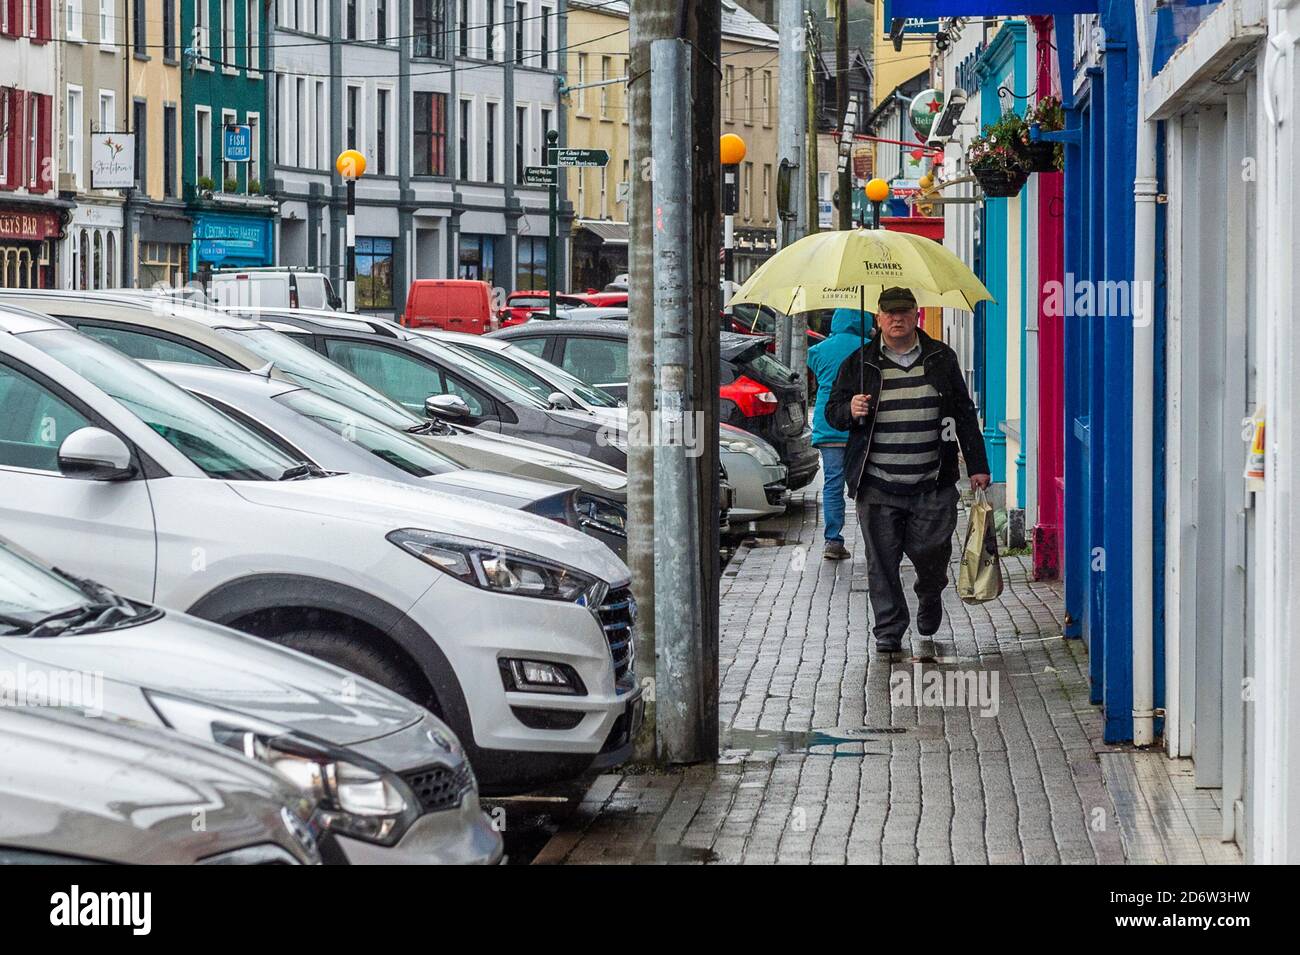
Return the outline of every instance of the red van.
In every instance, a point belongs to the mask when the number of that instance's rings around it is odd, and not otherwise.
[[[414,328],[431,328],[473,334],[483,334],[495,330],[497,323],[491,304],[491,289],[487,282],[461,279],[416,279],[411,283],[401,324]]]

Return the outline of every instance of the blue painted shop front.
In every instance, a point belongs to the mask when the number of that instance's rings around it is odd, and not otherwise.
[[[1013,321],[1021,337],[1020,355],[1024,357],[1024,282],[1025,216],[1011,217],[1009,205],[1022,201],[1018,198],[990,198],[985,201],[980,245],[983,280],[995,300],[981,304],[982,350],[983,370],[981,400],[985,443],[989,454],[992,480],[1000,484],[1008,481],[1006,458],[1009,374],[1008,361],[1008,337]],[[1027,100],[1022,98],[1028,85],[1026,54],[1026,25],[1022,20],[1005,23],[976,62],[974,72],[980,83],[981,124],[990,125],[1007,110],[1023,113]],[[1024,477],[1019,474],[1017,506],[1023,507]],[[1020,294],[1011,296],[1011,283],[1020,284]],[[1018,302],[1017,315],[1008,314],[1013,302]],[[1013,219],[1018,235],[1011,235]]]
[[[194,224],[194,240],[191,247],[191,272],[196,273],[204,269],[217,268],[268,266],[274,263],[273,221],[268,216],[231,213],[197,212],[192,213]]]

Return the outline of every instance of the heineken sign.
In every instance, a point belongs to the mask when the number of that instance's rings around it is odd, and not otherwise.
[[[928,137],[938,116],[941,112],[943,107],[943,92],[935,89],[925,89],[911,100],[909,111],[909,117],[918,139],[924,142]]]

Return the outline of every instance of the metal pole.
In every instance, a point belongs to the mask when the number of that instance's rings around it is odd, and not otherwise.
[[[355,222],[355,177],[348,177],[346,184],[346,298],[345,306],[348,313],[356,313],[356,289],[355,244],[356,237]]]
[[[783,222],[781,245],[786,246],[807,233],[806,193],[797,187],[800,171],[804,166],[804,143],[807,120],[807,100],[799,80],[806,72],[807,48],[802,0],[779,0],[779,51],[778,76],[784,79],[779,85],[778,101],[779,113],[777,152],[779,165],[782,159],[792,165],[791,184],[794,218]]]
[[[849,106],[848,35],[848,8],[847,0],[837,0],[836,14],[837,26],[836,59],[836,94],[839,122],[843,124]],[[838,228],[842,230],[852,229],[852,172],[850,163],[845,163],[838,177],[839,206],[838,213]]]
[[[548,145],[547,156],[548,164],[554,167],[555,179],[549,187],[549,230],[547,264],[548,306],[548,317],[552,320],[556,319],[558,236],[558,185],[559,167],[555,165],[556,156],[554,151],[557,147],[559,136],[558,130],[547,130],[547,141]]]
[[[695,284],[691,206],[692,186],[690,48],[683,39],[655,39],[650,45],[651,151],[656,161],[652,186],[653,226],[654,375],[660,428],[654,451],[655,548],[657,561],[655,583],[657,661],[656,680],[659,755],[667,763],[695,762],[715,755],[703,753],[699,731],[703,690],[703,597],[698,570],[703,556],[699,551],[701,489],[690,457],[686,428],[694,419],[692,349],[693,301]]]

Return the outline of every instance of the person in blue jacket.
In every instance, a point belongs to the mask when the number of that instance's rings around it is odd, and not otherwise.
[[[808,366],[816,378],[817,390],[813,416],[813,444],[821,453],[823,478],[824,559],[843,560],[852,556],[845,547],[842,533],[845,515],[845,486],[844,463],[848,433],[833,428],[826,419],[826,404],[842,363],[862,346],[864,333],[864,314],[855,308],[838,308],[832,313],[831,334],[808,350]],[[870,321],[870,313],[866,313],[865,321]]]

